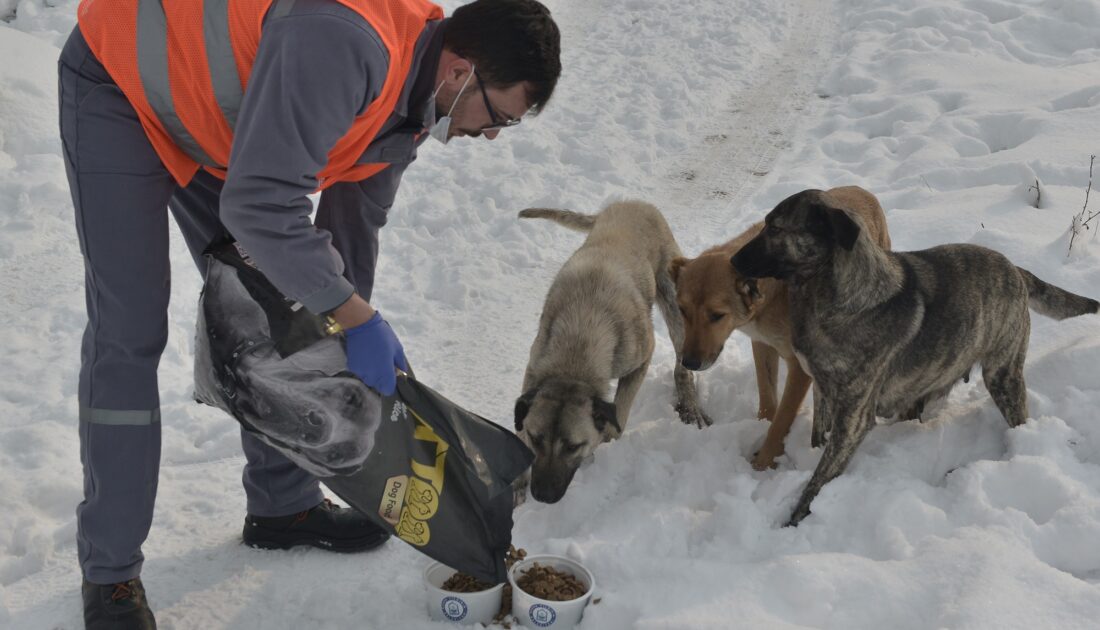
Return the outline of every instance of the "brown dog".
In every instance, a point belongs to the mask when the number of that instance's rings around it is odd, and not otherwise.
[[[727,243],[708,249],[695,259],[677,258],[671,261],[670,272],[677,286],[677,301],[684,316],[685,330],[682,363],[687,369],[699,371],[709,368],[717,359],[731,333],[739,329],[751,338],[759,395],[758,417],[772,422],[762,447],[755,455],[752,464],[757,471],[773,467],[775,458],[784,453],[784,441],[811,384],[812,380],[797,360],[791,341],[786,282],[773,278],[748,279],[737,274],[729,260],[765,227],[761,221]],[[856,214],[874,241],[885,250],[891,247],[882,208],[873,194],[857,186],[833,188],[825,193],[837,207],[843,207]],[[788,371],[782,399],[777,402],[778,359],[784,358]]]

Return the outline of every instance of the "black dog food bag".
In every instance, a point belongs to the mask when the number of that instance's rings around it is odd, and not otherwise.
[[[505,556],[511,542],[513,499],[512,482],[530,466],[533,455],[511,432],[454,404],[411,376],[398,376],[396,394],[383,398],[346,370],[343,335],[325,335],[322,319],[284,298],[234,243],[213,246],[206,254],[208,268],[198,310],[195,356],[195,394],[197,401],[226,410],[246,429],[308,471],[318,476],[335,494],[382,527],[429,556],[463,572],[493,583],[506,581]]]

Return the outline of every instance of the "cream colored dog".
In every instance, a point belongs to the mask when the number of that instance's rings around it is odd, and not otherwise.
[[[552,504],[563,497],[579,465],[601,443],[620,435],[628,419],[631,406],[645,375],[655,346],[651,311],[655,302],[663,314],[678,357],[674,373],[677,395],[676,408],[683,422],[701,427],[711,424],[698,405],[693,373],[682,366],[678,350],[683,347],[683,321],[675,301],[675,285],[669,274],[670,262],[681,253],[665,220],[655,206],[637,201],[612,203],[595,216],[565,210],[527,209],[519,217],[551,219],[567,227],[589,233],[587,239],[558,272],[546,298],[524,378],[523,391],[515,406],[515,429],[537,456],[531,470],[530,489],[534,499]],[[609,401],[610,381],[617,380],[613,403]]]

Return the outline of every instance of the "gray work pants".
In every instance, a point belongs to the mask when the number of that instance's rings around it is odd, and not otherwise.
[[[99,585],[120,582],[139,576],[143,560],[141,546],[149,532],[157,489],[161,436],[157,368],[167,337],[167,312],[170,284],[167,206],[171,211],[201,271],[201,251],[224,232],[217,215],[221,181],[201,171],[187,188],[179,187],[167,172],[145,135],[134,110],[75,29],[59,59],[60,129],[81,251],[84,257],[88,323],[83,338],[78,392],[80,452],[84,473],[84,500],[77,509],[77,540],[80,565],[85,578]],[[243,475],[248,512],[260,516],[280,516],[311,508],[323,499],[316,479],[243,430],[242,442],[247,461]]]

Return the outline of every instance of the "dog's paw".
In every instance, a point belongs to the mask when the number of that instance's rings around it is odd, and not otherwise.
[[[805,492],[793,510],[790,518],[784,527],[797,527],[801,521],[811,514],[810,505],[813,497],[807,497]]]
[[[689,425],[694,425],[700,429],[713,425],[713,420],[695,405],[688,405],[680,403],[676,405],[675,409],[683,423]]]
[[[804,520],[810,514],[810,510],[807,508],[796,510],[791,516],[787,523],[785,523],[784,527],[797,527],[803,519]]]
[[[751,464],[754,470],[758,471],[762,471],[770,469],[776,469],[778,464],[775,460],[775,458],[783,454],[783,452],[775,453],[768,453],[763,449],[754,453],[754,454]]]
[[[814,426],[811,432],[811,446],[814,448],[820,448],[825,446],[827,441],[828,435],[826,431],[817,429],[819,427]]]

